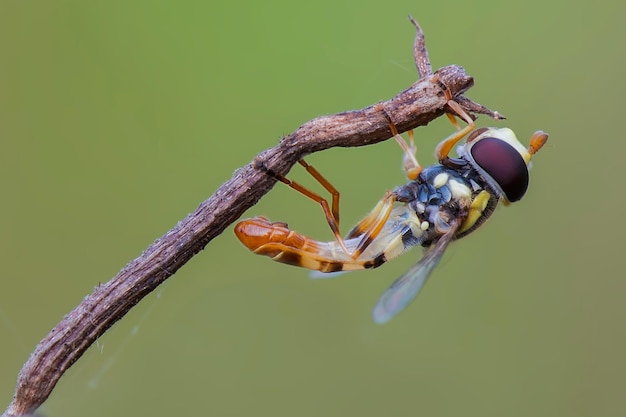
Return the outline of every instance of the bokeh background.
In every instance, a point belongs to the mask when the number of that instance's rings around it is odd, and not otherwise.
[[[480,118],[479,125],[511,126],[524,143],[537,128],[551,133],[550,143],[536,156],[529,192],[523,201],[499,211],[482,230],[453,245],[415,304],[384,327],[372,323],[371,310],[382,291],[421,255],[418,249],[375,271],[349,274],[335,280],[311,281],[305,271],[249,254],[228,230],[104,335],[62,379],[41,410],[48,416],[173,415],[258,416],[535,416],[620,416],[626,407],[624,236],[624,55],[626,3],[615,0],[586,3],[535,1],[515,2],[317,1],[313,2],[73,1],[0,1],[0,186],[0,410],[10,402],[17,373],[38,341],[95,286],[111,278],[129,261],[206,199],[232,172],[308,120],[319,115],[359,108],[390,98],[417,80],[412,55],[413,28],[405,17],[411,12],[424,27],[433,67],[461,64],[477,81],[468,96],[508,116],[506,123]],[[327,150],[308,159],[341,189],[344,231],[366,213],[387,189],[404,182],[398,146],[391,141],[365,148]],[[280,185],[249,211],[249,216],[263,214],[322,240],[331,240],[318,206]],[[417,131],[420,161],[433,163],[432,149],[453,127],[443,118]],[[291,177],[310,183],[297,167]]]

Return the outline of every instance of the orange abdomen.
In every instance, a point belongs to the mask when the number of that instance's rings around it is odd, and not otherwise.
[[[250,250],[256,254],[265,255],[277,262],[283,263],[323,272],[332,272],[372,268],[380,265],[384,260],[384,256],[378,256],[374,259],[354,260],[338,247],[335,242],[320,242],[291,230],[285,222],[270,222],[267,218],[260,216],[242,221],[235,226],[235,233],[241,242]]]
[[[270,222],[267,218],[259,216],[254,218],[241,221],[236,225],[234,230],[236,235],[243,244],[250,250],[256,253],[274,258],[286,249],[304,250],[315,246],[314,241],[294,231],[289,229],[287,224],[282,222]]]

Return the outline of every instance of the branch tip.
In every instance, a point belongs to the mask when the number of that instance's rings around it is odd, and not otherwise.
[[[481,104],[475,102],[463,96],[459,96],[454,99],[459,104],[467,111],[471,113],[483,114],[488,116],[495,120],[504,120],[507,118],[505,116],[497,111],[494,111]]]
[[[420,79],[424,79],[433,73],[431,64],[428,56],[428,52],[426,47],[424,34],[420,25],[410,14],[408,17],[411,23],[415,26],[416,32],[414,43],[414,58],[416,66]]]

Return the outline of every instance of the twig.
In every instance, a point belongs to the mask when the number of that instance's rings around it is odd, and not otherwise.
[[[422,30],[420,26],[414,18],[410,14],[408,17],[410,21],[416,29],[416,33],[414,43],[414,55],[416,67],[420,78],[424,78],[431,74],[432,74],[432,67],[430,62],[425,44],[425,38]]]
[[[57,325],[38,345],[20,372],[13,400],[4,413],[4,417],[22,416],[31,413],[46,400],[65,371],[82,356],[88,347],[144,297],[172,275],[271,189],[276,181],[259,170],[251,163],[235,172],[232,178],[226,182],[191,214],[156,241],[108,282],[99,286]],[[453,65],[442,68],[432,73],[422,31],[418,24],[411,18],[417,30],[414,46],[414,56],[421,80],[391,99],[359,110],[319,117],[304,124],[293,133],[283,138],[278,145],[259,154],[254,160],[262,160],[265,166],[284,176],[294,164],[308,154],[333,147],[353,147],[373,144],[392,137],[387,117],[391,118],[400,132],[425,125],[446,112],[445,89],[468,112],[482,113],[498,118],[498,114],[462,96],[473,84],[473,79],[461,67]]]

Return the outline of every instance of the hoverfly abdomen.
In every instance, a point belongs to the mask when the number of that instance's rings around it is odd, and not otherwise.
[[[235,228],[235,233],[246,247],[255,253],[265,255],[273,258],[280,253],[282,247],[291,247],[300,249],[307,246],[307,238],[289,229],[287,224],[282,222],[271,222],[263,216],[260,216],[238,223]]]

